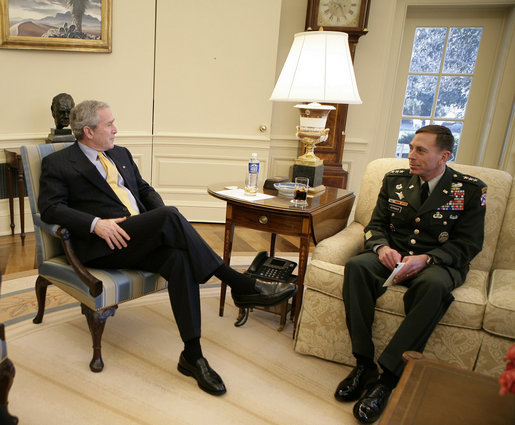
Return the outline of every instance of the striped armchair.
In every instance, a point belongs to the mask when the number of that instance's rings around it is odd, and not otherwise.
[[[41,324],[44,314],[46,293],[48,285],[53,284],[63,290],[81,303],[82,312],[86,317],[93,341],[93,355],[90,365],[91,372],[99,372],[103,370],[104,365],[101,355],[101,340],[105,323],[108,317],[113,316],[119,304],[167,288],[167,282],[157,274],[138,270],[116,269],[98,269],[84,267],[74,253],[71,242],[71,236],[68,230],[57,225],[44,223],[41,219],[37,203],[39,192],[39,182],[41,171],[41,161],[45,156],[69,146],[71,143],[54,143],[41,145],[23,146],[21,150],[29,200],[33,220],[36,239],[38,269],[39,275],[36,281],[36,294],[38,302],[38,313],[32,322]]]

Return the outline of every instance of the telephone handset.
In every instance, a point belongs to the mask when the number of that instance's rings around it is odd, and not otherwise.
[[[245,273],[253,277],[280,282],[287,282],[297,265],[295,262],[284,259],[272,257],[269,257],[267,251],[261,251],[256,256],[249,268]]]

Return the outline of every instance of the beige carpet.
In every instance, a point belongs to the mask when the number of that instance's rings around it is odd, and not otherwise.
[[[90,334],[80,308],[58,290],[50,296],[51,301],[42,325],[31,324],[36,300],[31,300],[34,276],[11,279],[6,276],[2,286],[0,313],[7,324],[6,331],[9,357],[15,365],[16,375],[9,397],[9,411],[19,417],[21,425],[71,424],[76,425],[115,424],[284,424],[305,425],[357,424],[351,413],[352,405],[339,403],[333,397],[334,390],[350,368],[311,357],[293,352],[292,325],[289,320],[283,332],[278,332],[279,316],[261,311],[252,312],[247,323],[238,329],[233,325],[237,312],[231,301],[227,302],[224,317],[218,317],[219,287],[215,281],[202,288],[203,335],[202,342],[204,353],[211,365],[223,378],[228,390],[224,396],[215,397],[201,391],[194,380],[179,373],[176,365],[182,346],[169,304],[167,293],[159,293],[121,305],[115,315],[107,321],[103,342],[104,371],[98,374],[90,373],[88,365],[92,354]]]

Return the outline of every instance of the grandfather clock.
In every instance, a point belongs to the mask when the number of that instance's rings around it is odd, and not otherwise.
[[[360,37],[368,32],[367,26],[370,4],[370,0],[308,0],[306,23],[306,29],[318,30],[322,27],[329,31],[341,31],[349,34],[349,44],[351,56],[354,61],[355,49]],[[317,145],[316,153],[324,162],[323,185],[346,188],[348,172],[342,169],[342,159],[345,137],[345,131],[348,108],[347,104],[334,104],[336,111],[330,113],[327,122],[327,126],[330,130],[328,139],[324,142]]]

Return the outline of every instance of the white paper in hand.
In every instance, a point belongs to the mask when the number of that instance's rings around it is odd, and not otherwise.
[[[383,287],[386,287],[391,286],[395,284],[393,281],[393,280],[396,275],[402,268],[402,267],[406,264],[402,262],[397,264],[396,266],[386,281],[384,282]]]

